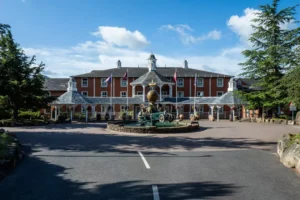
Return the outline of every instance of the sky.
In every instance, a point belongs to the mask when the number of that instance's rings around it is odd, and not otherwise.
[[[238,64],[245,60],[241,53],[243,50],[251,48],[251,44],[248,39],[252,32],[251,21],[259,10],[259,5],[273,2],[269,0],[202,0],[152,0],[148,1],[143,0],[40,0],[0,0],[0,23],[10,24],[14,38],[20,45],[28,56],[36,55],[37,61],[46,63],[44,74],[50,77],[67,77],[88,72],[116,67],[117,60],[121,61],[123,67],[146,67],[149,54],[154,53],[157,59],[157,66],[182,67],[184,59],[188,61],[189,67],[202,70],[237,76],[241,72],[241,68]],[[280,8],[296,5],[299,0],[281,0]],[[282,24],[282,28],[287,29],[298,26],[294,24]],[[300,6],[297,10],[296,19],[300,20]]]

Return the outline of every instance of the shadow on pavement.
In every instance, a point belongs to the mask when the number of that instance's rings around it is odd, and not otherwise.
[[[140,199],[142,200],[153,199],[152,184],[148,182],[141,180],[125,181],[121,182],[97,184],[93,181],[85,182],[80,180],[74,180],[68,176],[69,172],[73,168],[67,168],[53,164],[35,156],[30,156],[25,158],[23,162],[18,166],[10,176],[5,178],[0,184],[0,189],[1,199],[20,200],[18,199],[27,200],[45,200],[88,199],[119,200],[130,199]],[[220,197],[230,195],[240,188],[232,184],[228,184],[216,182],[186,182],[176,184],[172,183],[161,184],[157,184],[161,199],[172,199],[172,200],[201,198],[202,199],[219,196]]]

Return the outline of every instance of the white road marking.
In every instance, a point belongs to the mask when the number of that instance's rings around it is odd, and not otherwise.
[[[147,169],[150,169],[150,167],[148,163],[143,155],[139,150],[138,152],[142,159]]]
[[[160,200],[158,189],[159,188],[155,185],[152,185],[153,195],[153,200]]]

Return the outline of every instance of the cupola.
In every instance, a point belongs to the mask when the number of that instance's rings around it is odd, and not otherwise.
[[[122,65],[120,60],[118,60],[116,64],[118,69],[122,68]]]
[[[236,80],[233,78],[232,77],[228,83],[228,91],[233,91],[237,90],[237,87]]]
[[[157,67],[156,64],[156,60],[157,60],[154,55],[155,54],[151,54],[148,59],[148,65],[149,71],[155,71]]]
[[[184,63],[183,68],[188,68],[188,64],[187,60],[184,60]]]
[[[71,76],[68,82],[68,86],[67,91],[77,91],[77,88],[75,79],[72,77]]]

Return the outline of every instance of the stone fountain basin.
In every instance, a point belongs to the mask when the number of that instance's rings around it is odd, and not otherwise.
[[[120,132],[134,133],[143,134],[151,133],[152,134],[159,134],[178,133],[184,133],[191,132],[199,130],[200,127],[198,123],[189,124],[187,125],[182,123],[178,123],[178,126],[168,127],[145,126],[139,126],[137,121],[120,121],[116,122],[109,122],[107,126],[108,130],[110,130]]]

